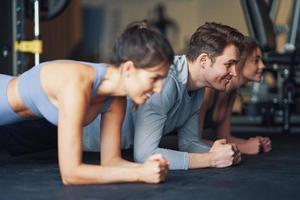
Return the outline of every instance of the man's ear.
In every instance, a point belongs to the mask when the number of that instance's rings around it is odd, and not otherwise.
[[[197,57],[196,61],[199,65],[200,63],[200,65],[203,69],[206,65],[207,67],[208,62],[210,62],[210,59],[207,53],[202,53]]]
[[[129,76],[129,75],[135,68],[134,64],[133,62],[129,60],[129,61],[124,62],[122,65],[122,73],[126,75],[124,76]]]

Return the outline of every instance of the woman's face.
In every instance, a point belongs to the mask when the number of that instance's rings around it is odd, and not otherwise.
[[[244,66],[240,67],[242,68],[241,70],[237,70],[238,74],[238,76],[232,78],[232,79],[226,88],[226,91],[229,91],[234,90],[240,87],[249,81],[260,81],[261,75],[265,66],[264,65],[262,61],[262,53],[260,49],[256,48],[246,59]]]
[[[164,62],[160,64],[150,68],[134,68],[134,69],[127,79],[128,79],[127,84],[127,91],[128,95],[134,102],[138,104],[142,104],[146,102],[151,96],[154,93],[158,93],[162,90],[164,77],[165,78],[167,76],[169,69],[169,65]]]
[[[242,69],[241,74],[245,80],[246,79],[248,81],[260,81],[260,80],[263,70],[265,67],[262,60],[262,53],[260,49],[258,48],[256,48],[251,55],[247,57],[244,67]]]

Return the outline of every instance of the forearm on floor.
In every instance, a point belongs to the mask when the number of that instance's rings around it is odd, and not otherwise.
[[[211,167],[211,153],[189,153],[189,169],[205,168],[210,167]]]
[[[73,185],[94,184],[104,184],[111,183],[134,182],[138,182],[139,180],[139,167],[127,167],[107,166],[103,166],[86,164],[82,164],[70,170],[67,171],[69,172],[62,173],[62,179],[64,184],[67,185]]]
[[[153,154],[161,154],[169,163],[169,169],[172,170],[179,170],[188,169],[189,164],[188,153],[186,152],[178,151],[169,149],[161,148],[157,148],[150,152],[138,152],[140,153],[138,159],[139,162],[146,160],[147,158]]]
[[[122,158],[117,158],[113,159],[109,160],[111,161],[103,162],[103,160],[101,164],[104,166],[111,166],[126,167],[136,167],[140,166],[140,164],[126,160]]]

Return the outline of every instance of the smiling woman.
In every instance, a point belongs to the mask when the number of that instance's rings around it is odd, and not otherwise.
[[[126,95],[130,97],[138,104],[143,104],[151,93],[161,91],[163,78],[167,75],[169,67],[173,60],[173,51],[169,43],[163,35],[149,27],[145,21],[131,23],[115,42],[112,62],[109,64],[84,62],[68,60],[58,60],[42,63],[17,77],[0,75],[1,90],[0,113],[0,125],[12,123],[30,118],[45,118],[52,123],[58,126],[58,137],[59,165],[62,179],[64,184],[88,184],[137,181],[152,183],[157,183],[164,180],[168,169],[167,161],[161,155],[153,155],[143,164],[132,163],[121,159],[120,147],[120,130],[125,110]],[[82,163],[82,138],[83,126],[90,123],[98,114],[102,112],[102,131],[101,160],[102,166],[90,165]]]

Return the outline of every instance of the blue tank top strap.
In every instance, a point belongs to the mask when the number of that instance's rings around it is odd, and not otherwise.
[[[101,83],[106,73],[107,69],[107,65],[105,64],[100,63],[98,64],[94,63],[90,63],[90,64],[96,71],[96,77],[93,84],[92,89],[94,93],[98,90],[97,89]]]
[[[108,97],[103,104],[101,109],[101,113],[103,113],[107,112],[107,111],[111,105],[112,103],[113,97]]]
[[[105,75],[108,67],[108,65],[103,63],[97,63],[99,64],[93,63],[89,63],[96,71],[96,77],[93,84],[92,89],[93,93],[95,94],[97,90],[97,89],[101,83],[104,78]],[[103,113],[107,111],[111,104],[113,99],[113,97],[108,97],[104,102],[101,108],[100,112]]]

